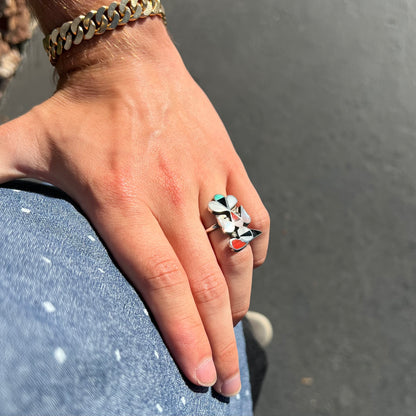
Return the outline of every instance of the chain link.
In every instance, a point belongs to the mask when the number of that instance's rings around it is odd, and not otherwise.
[[[52,65],[56,65],[58,58],[65,50],[69,50],[74,45],[78,45],[84,40],[90,39],[96,35],[102,34],[106,31],[111,30],[141,18],[145,18],[149,16],[157,16],[161,17],[166,25],[166,17],[164,8],[160,0],[122,0],[119,2],[113,2],[108,6],[103,6],[96,10],[92,10],[85,15],[80,15],[72,21],[66,22],[59,27],[54,29],[51,33],[44,38],[43,44]]]

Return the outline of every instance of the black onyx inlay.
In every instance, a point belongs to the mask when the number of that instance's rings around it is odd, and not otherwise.
[[[219,199],[218,198],[217,202],[221,203],[226,209],[227,207],[228,209],[226,200],[224,197]]]

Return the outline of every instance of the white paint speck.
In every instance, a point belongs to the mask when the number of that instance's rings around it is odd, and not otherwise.
[[[99,269],[97,270],[103,274],[106,272],[101,268],[97,268]]]
[[[184,406],[186,405],[186,401],[185,397],[183,397],[182,396],[181,401]]]
[[[94,237],[92,235],[88,235],[88,238],[93,242],[95,242],[96,241]]]
[[[147,309],[145,308],[144,307],[143,311],[146,316],[149,316],[149,313]]]
[[[240,394],[237,394],[236,397],[237,400],[240,400],[241,397]]]
[[[121,355],[119,349],[116,349],[115,352],[115,356],[117,361],[120,361],[121,359]]]
[[[31,211],[30,209],[25,208],[21,208],[21,212],[29,214]]]
[[[245,390],[245,396],[249,396],[250,394],[249,390]]]
[[[52,263],[50,259],[44,256],[41,256],[41,258],[45,263],[50,264]]]
[[[161,405],[160,404],[156,404],[156,407],[160,414],[161,413],[163,412],[163,409]]]
[[[56,360],[59,364],[63,364],[66,361],[67,357],[65,352],[62,348],[58,347],[59,348],[56,348],[54,352],[54,356]]]
[[[46,301],[42,303],[42,305],[46,312],[51,313],[55,312],[56,310],[55,306],[50,302],[48,301]]]
[[[159,354],[155,349],[154,354],[157,359],[159,359]]]

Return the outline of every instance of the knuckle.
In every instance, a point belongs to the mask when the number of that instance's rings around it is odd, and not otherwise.
[[[149,289],[153,291],[158,291],[167,289],[171,289],[177,287],[182,284],[181,273],[181,268],[178,263],[173,259],[169,258],[161,259],[159,258],[155,261],[149,260],[149,270],[153,270],[145,278],[146,284]]]
[[[171,205],[178,209],[184,206],[187,199],[188,193],[185,177],[178,169],[174,169],[173,167],[177,167],[177,164],[160,154],[158,157],[158,165],[157,165],[159,173],[158,177],[159,185],[164,191]]]
[[[253,254],[250,249],[246,248],[241,251],[237,253],[232,253],[232,255],[229,255],[229,250],[227,246],[227,252],[223,262],[233,269],[246,270],[252,267],[253,261]]]
[[[193,293],[196,303],[200,304],[211,303],[222,303],[227,292],[227,287],[224,279],[219,276],[218,274],[213,271],[208,272],[193,285]]]
[[[135,184],[136,184],[135,180],[131,178],[131,174],[125,169],[121,170],[117,170],[110,173],[107,177],[105,185],[107,193],[116,204],[121,205],[131,204],[132,202],[136,200],[137,194],[136,188]]]
[[[256,227],[263,232],[268,231],[270,228],[271,219],[270,221],[270,215],[266,208],[263,205],[257,212],[255,217],[254,219]]]
[[[257,257],[253,262],[253,267],[256,268],[261,266],[265,263],[266,259],[266,256],[264,256],[262,257],[257,259]]]
[[[140,199],[138,197],[137,182],[129,168],[125,167],[123,168],[115,168],[109,169],[104,172],[100,171],[91,172],[88,178],[89,185],[98,200],[102,202],[103,205],[110,207],[121,209],[127,213],[131,212],[133,207],[137,206]]]

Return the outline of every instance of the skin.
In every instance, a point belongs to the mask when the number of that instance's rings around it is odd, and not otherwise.
[[[0,181],[30,177],[53,183],[76,200],[94,225],[123,271],[151,309],[164,339],[180,369],[189,380],[197,385],[212,386],[225,397],[237,394],[241,387],[237,349],[233,329],[249,309],[253,268],[262,264],[266,257],[269,232],[269,216],[250,181],[222,123],[208,99],[188,73],[160,18],[155,17],[140,20],[74,47],[60,58],[57,67],[59,78],[58,89],[52,97],[23,116],[0,127]],[[208,234],[204,230],[216,220],[207,210],[207,204],[216,193],[235,195],[252,217],[251,227],[264,233],[242,252],[232,253],[228,247],[228,239],[219,231]],[[47,32],[72,17],[102,5],[102,1],[65,1],[65,8],[57,1],[33,0],[31,4],[40,21],[41,27]]]

